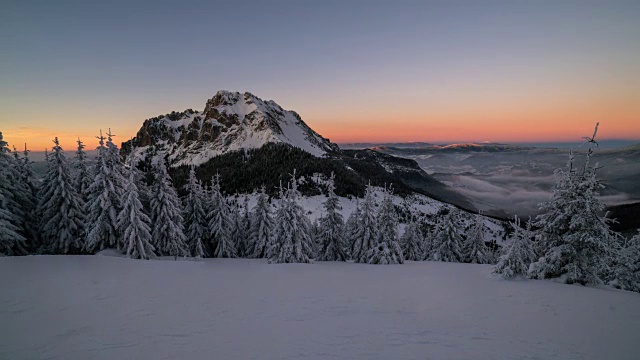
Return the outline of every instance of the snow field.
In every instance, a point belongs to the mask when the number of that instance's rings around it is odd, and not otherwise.
[[[640,294],[616,290],[564,285],[548,281],[507,281],[491,275],[492,266],[451,263],[415,262],[387,266],[332,262],[317,262],[313,264],[267,264],[266,260],[230,259],[206,259],[201,261],[139,260],[105,256],[29,256],[0,258],[0,359],[88,359],[498,359],[637,359],[640,352]]]

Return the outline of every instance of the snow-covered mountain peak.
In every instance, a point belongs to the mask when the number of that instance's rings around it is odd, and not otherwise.
[[[132,150],[141,157],[146,151],[158,152],[169,156],[173,166],[188,164],[200,165],[213,157],[227,152],[243,149],[258,148],[267,143],[286,143],[306,151],[315,156],[323,156],[328,152],[337,150],[337,146],[310,129],[296,112],[284,109],[272,100],[265,101],[248,92],[243,93],[221,90],[207,101],[203,112],[190,110],[172,113],[146,120],[134,140],[122,145],[126,152]]]

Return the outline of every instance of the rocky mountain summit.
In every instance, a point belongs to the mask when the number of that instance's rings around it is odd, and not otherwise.
[[[187,165],[201,165],[215,156],[238,150],[259,148],[268,143],[286,143],[319,157],[338,150],[337,146],[321,136],[309,127],[296,112],[284,109],[272,100],[265,101],[248,92],[242,93],[221,90],[215,96],[208,100],[202,112],[189,109],[183,112],[175,112],[145,120],[135,138],[122,144],[123,152],[128,153],[133,150],[138,156],[144,156],[145,152],[160,153],[167,155],[172,166]]]
[[[197,177],[206,183],[217,173],[229,181],[222,181],[222,189],[228,193],[250,193],[263,186],[272,194],[276,194],[280,183],[286,183],[294,170],[301,179],[327,178],[335,173],[336,192],[341,196],[362,196],[367,183],[382,187],[392,185],[398,194],[410,194],[417,193],[470,210],[474,209],[469,201],[424,172],[414,160],[400,158],[372,150],[342,150],[310,128],[296,112],[284,109],[272,100],[265,101],[250,93],[220,91],[207,102],[203,111],[187,110],[183,112],[175,112],[145,120],[135,138],[122,144],[122,155],[134,154],[139,160],[139,167],[149,169],[154,167],[154,159],[162,157],[168,160],[171,166],[171,175],[177,188],[182,189],[191,165],[195,165]],[[321,183],[308,182],[299,188],[307,195],[322,194],[324,188]]]

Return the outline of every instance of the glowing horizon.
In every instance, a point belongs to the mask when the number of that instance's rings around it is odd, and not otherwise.
[[[461,135],[460,127],[452,126],[447,128],[439,127],[437,131],[430,131],[429,125],[421,125],[404,129],[396,133],[385,130],[388,126],[386,122],[352,121],[349,126],[332,126],[314,127],[312,122],[306,122],[322,136],[337,144],[360,143],[400,143],[421,142],[439,144],[472,143],[484,143],[482,142],[520,144],[543,143],[580,142],[583,136],[588,136],[596,122],[600,121],[599,137],[602,140],[633,141],[640,142],[640,136],[624,129],[632,129],[631,125],[627,128],[622,124],[622,134],[618,133],[607,127],[611,125],[605,120],[595,120],[561,127],[562,132],[539,130],[533,128],[528,132],[521,129],[505,129],[499,132],[488,126],[485,131],[479,131],[475,129],[467,135]],[[19,128],[14,133],[10,127],[8,132],[3,131],[4,140],[9,143],[10,148],[16,147],[18,151],[22,151],[25,143],[31,152],[41,152],[45,149],[51,149],[54,137],[58,137],[63,148],[67,151],[73,151],[76,147],[76,141],[79,137],[86,146],[86,150],[94,150],[98,144],[97,136],[101,129],[94,132],[80,132],[76,133],[68,131],[57,134],[54,130],[42,129]],[[135,136],[142,124],[141,120],[138,128],[130,127],[124,131],[112,128],[117,146]],[[367,122],[368,128],[364,130],[354,130],[357,135],[350,135],[346,130],[362,126]],[[101,132],[106,133],[109,128],[104,128]],[[537,134],[531,138],[531,133]]]

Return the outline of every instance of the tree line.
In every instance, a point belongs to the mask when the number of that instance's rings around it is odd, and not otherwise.
[[[380,190],[368,183],[354,211],[344,220],[333,173],[324,183],[326,197],[321,218],[312,223],[303,209],[299,178],[295,171],[277,185],[277,196],[270,197],[264,186],[258,191],[256,204],[250,209],[246,196],[242,202],[222,190],[223,179],[215,174],[208,184],[198,180],[195,167],[190,167],[180,197],[173,183],[163,156],[154,157],[146,172],[140,169],[133,155],[124,160],[110,133],[98,136],[97,158],[94,165],[89,166],[83,142],[78,140],[74,158],[71,162],[56,137],[51,151],[46,154],[46,172],[41,180],[34,174],[28,151],[11,151],[0,134],[0,255],[51,254],[92,254],[108,248],[115,249],[132,258],[149,259],[159,256],[186,257],[266,258],[273,263],[308,263],[312,261],[348,261],[372,264],[402,264],[405,260],[418,261],[422,260],[495,264],[494,272],[506,277],[561,278],[567,283],[596,284],[607,283],[624,289],[640,291],[640,235],[627,239],[609,229],[610,220],[600,213],[604,207],[595,196],[601,186],[596,177],[597,165],[590,164],[591,147],[582,166],[575,166],[575,158],[571,157],[566,170],[557,170],[559,179],[551,201],[542,205],[543,214],[523,227],[517,217],[511,224],[513,230],[502,246],[485,241],[487,231],[483,217],[475,214],[470,222],[459,209],[444,206],[437,214],[435,224],[429,225],[410,211],[406,212],[404,230],[400,235],[400,220],[403,210],[393,203],[393,191],[390,186]],[[382,201],[376,201],[375,191],[381,191]]]

